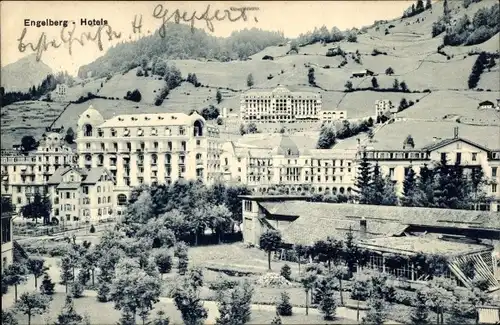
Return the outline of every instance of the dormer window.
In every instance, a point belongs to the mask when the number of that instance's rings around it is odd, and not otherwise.
[[[104,133],[102,129],[100,127],[98,130],[98,137],[103,137],[104,135]]]
[[[130,135],[130,131],[127,127],[126,129],[125,127],[123,135],[127,137]]]
[[[113,127],[111,130],[111,135],[112,137],[116,137],[116,131]]]
[[[136,117],[132,117],[131,120],[133,121],[137,121],[137,118]]]
[[[143,136],[144,132],[143,129],[139,128],[137,132],[138,137],[139,136]]]
[[[120,117],[118,117],[118,121],[123,121],[124,119]]]
[[[159,120],[163,120],[165,118],[161,116],[158,116],[158,117]]]
[[[150,118],[146,116],[145,119],[146,120],[150,120]]]

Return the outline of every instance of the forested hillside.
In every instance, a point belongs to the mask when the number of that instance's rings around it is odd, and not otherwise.
[[[155,58],[174,59],[211,59],[225,62],[237,59],[244,60],[267,47],[283,43],[285,39],[282,33],[266,31],[256,28],[234,31],[228,38],[221,38],[212,36],[200,29],[191,30],[190,26],[172,23],[167,25],[168,32],[162,37],[156,32],[152,35],[133,42],[121,43],[110,49],[106,54],[90,64],[81,67],[78,73],[80,77],[86,76],[87,72],[93,71],[100,77],[114,74],[129,70],[134,67],[140,65],[144,58],[148,60],[155,60]]]

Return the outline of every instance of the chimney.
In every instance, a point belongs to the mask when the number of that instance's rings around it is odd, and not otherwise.
[[[363,216],[362,219],[360,221],[360,237],[362,238],[366,238],[367,228],[367,222],[365,218]]]
[[[455,139],[459,137],[459,127],[454,127],[454,137]]]

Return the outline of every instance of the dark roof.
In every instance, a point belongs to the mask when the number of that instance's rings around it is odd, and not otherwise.
[[[452,227],[465,229],[470,228],[500,230],[500,214],[496,212],[428,208],[413,208],[394,206],[380,206],[353,204],[340,204],[296,201],[276,202],[269,202],[264,201],[259,202],[260,206],[272,214],[288,216],[296,216],[308,218],[311,223],[313,223],[320,218],[327,218],[341,220],[359,220],[364,217],[368,224],[372,222],[398,223],[408,225],[436,226],[441,227]]]
[[[72,190],[80,188],[81,184],[78,182],[61,182],[57,187],[58,190]]]
[[[470,145],[478,148],[485,151],[489,152],[491,150],[489,149],[469,140],[463,138],[457,137],[458,138],[453,138],[445,139],[427,146],[423,147],[423,150],[432,151],[442,147],[453,143],[457,141],[462,141]]]
[[[362,247],[372,250],[378,250],[384,252],[394,253],[395,252],[400,253],[405,252],[409,254],[420,252],[430,254],[435,254],[451,256],[461,255],[494,250],[491,246],[448,240],[444,240],[430,237],[418,236],[404,236],[400,237],[375,238],[367,240],[358,244]]]
[[[293,140],[288,136],[284,135],[282,135],[280,141],[279,146],[273,150],[273,153],[278,155],[282,155],[287,157],[290,156],[299,156],[300,154],[299,150],[297,146]]]
[[[488,105],[494,105],[494,103],[490,101],[486,100],[487,101],[482,101],[484,102],[479,103],[479,106]]]
[[[107,173],[109,177],[113,176],[103,167],[97,167],[89,169],[70,167],[58,168],[55,173],[51,176],[47,183],[49,185],[57,185],[62,183],[63,177],[66,173],[72,170],[76,171],[78,173],[83,176],[83,181],[80,183],[83,185],[91,185],[96,184],[104,173]]]

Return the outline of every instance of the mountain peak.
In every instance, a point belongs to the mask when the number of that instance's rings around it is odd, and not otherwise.
[[[27,91],[31,86],[40,84],[46,76],[53,73],[52,69],[42,61],[37,61],[35,52],[32,54],[28,55],[21,58],[15,62],[7,65],[1,68],[1,86],[5,88],[5,91]]]

